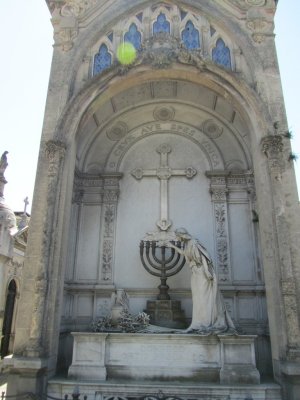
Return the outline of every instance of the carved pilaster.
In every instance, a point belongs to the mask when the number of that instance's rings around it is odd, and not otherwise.
[[[271,174],[274,176],[276,180],[281,180],[281,175],[283,171],[284,167],[283,152],[283,147],[282,136],[278,135],[271,135],[263,138],[261,142],[262,151],[267,157],[270,170]]]
[[[43,338],[43,330],[45,327],[44,319],[47,315],[46,309],[48,290],[48,269],[53,263],[53,253],[55,251],[57,236],[52,233],[58,228],[58,213],[57,200],[60,192],[59,187],[59,182],[61,178],[61,173],[66,147],[63,142],[50,140],[45,145],[45,155],[48,162],[47,179],[47,192],[45,196],[46,206],[46,212],[43,230],[43,239],[41,243],[41,250],[40,259],[37,266],[34,294],[34,306],[32,311],[32,315],[29,340],[25,353],[28,355],[37,357],[42,354],[45,350],[42,342]]]
[[[211,180],[210,191],[212,198],[214,212],[215,232],[217,263],[218,276],[219,282],[223,283],[230,282],[231,278],[230,259],[229,252],[228,229],[227,204],[227,196],[228,190],[226,184],[226,178],[225,174],[221,175],[214,175],[208,174]]]
[[[286,322],[288,327],[289,337],[287,353],[287,358],[291,361],[296,361],[300,362],[299,332],[298,320],[298,311],[296,293],[296,287],[295,282],[293,278],[288,278],[281,281],[281,286],[283,298],[284,303],[285,307]]]
[[[119,194],[119,182],[120,176],[116,177],[105,177],[104,181],[102,223],[101,227],[102,245],[101,256],[100,260],[101,268],[101,280],[107,283],[112,282],[113,276],[114,250],[115,238],[116,222],[117,206]]]

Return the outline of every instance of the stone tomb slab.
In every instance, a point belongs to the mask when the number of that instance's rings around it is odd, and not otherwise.
[[[260,381],[260,376],[256,367],[254,345],[255,336],[221,335],[171,334],[87,333],[72,333],[74,339],[72,363],[67,374],[71,379],[95,381],[104,381],[108,379],[122,379],[133,380],[137,379],[166,381],[173,380],[200,382],[217,382],[227,384],[244,383],[257,385]]]

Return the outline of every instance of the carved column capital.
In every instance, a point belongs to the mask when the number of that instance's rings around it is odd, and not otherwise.
[[[211,195],[214,202],[225,202],[227,198],[228,190],[227,188],[217,188],[211,187],[210,190]]]
[[[283,143],[281,135],[270,135],[262,138],[261,144],[262,152],[267,156],[269,165],[271,171],[275,173],[278,180],[280,179],[280,174],[284,168],[283,151]]]

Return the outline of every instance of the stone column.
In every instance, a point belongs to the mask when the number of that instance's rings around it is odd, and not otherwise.
[[[294,233],[291,222],[288,217],[286,209],[286,201],[285,194],[289,193],[284,181],[288,162],[285,156],[283,140],[281,135],[275,135],[263,137],[261,144],[263,153],[267,156],[273,204],[268,205],[273,208],[274,234],[274,241],[273,246],[276,253],[277,264],[274,265],[274,269],[278,271],[277,275],[279,291],[278,295],[283,308],[278,310],[273,310],[274,313],[282,313],[283,326],[277,327],[279,332],[273,333],[281,336],[277,338],[277,342],[284,346],[282,342],[282,337],[286,337],[286,348],[281,350],[280,372],[276,366],[276,374],[281,373],[286,381],[285,388],[291,385],[291,389],[286,389],[290,399],[296,399],[295,394],[300,392],[300,361],[299,310],[297,300],[297,279],[293,265],[292,254],[290,242]],[[275,273],[273,279],[277,279]],[[271,341],[272,339],[272,330],[271,332]],[[299,268],[298,264],[295,268]]]

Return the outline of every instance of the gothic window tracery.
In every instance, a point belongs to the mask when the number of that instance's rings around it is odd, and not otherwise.
[[[214,49],[213,47],[212,54],[212,61],[228,69],[232,69],[231,61],[231,57],[229,48],[226,46],[224,41],[220,38],[216,41],[216,45]]]
[[[153,27],[153,34],[159,33],[162,32],[170,33],[170,25],[169,20],[168,22],[164,13],[163,15],[162,11],[158,16],[156,21],[154,22]]]
[[[190,20],[186,23],[185,28],[182,32],[182,39],[186,47],[187,48],[191,50],[200,48],[200,39],[199,32],[195,27],[193,23]]]
[[[111,66],[112,62],[112,57],[108,50],[108,48],[105,43],[100,45],[99,51],[95,56],[94,58],[93,75],[96,75],[100,73],[104,70]]]
[[[124,41],[130,42],[137,50],[140,49],[141,45],[141,34],[138,29],[136,25],[137,24],[132,23],[129,28],[129,30],[125,33],[124,37]]]

